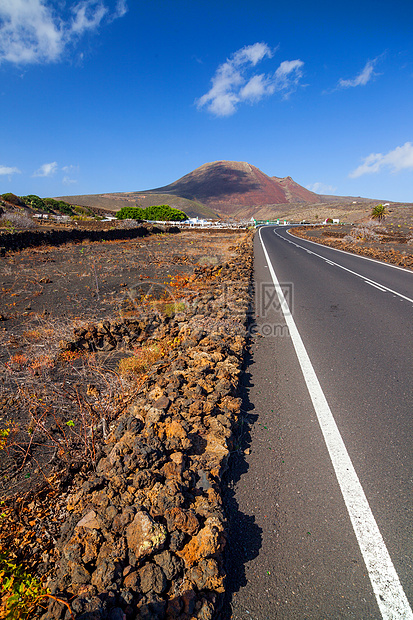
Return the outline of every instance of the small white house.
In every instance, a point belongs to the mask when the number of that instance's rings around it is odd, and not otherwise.
[[[191,226],[200,226],[202,227],[207,225],[207,221],[206,219],[202,219],[198,217],[194,217],[196,218],[190,218],[185,222],[187,223]]]

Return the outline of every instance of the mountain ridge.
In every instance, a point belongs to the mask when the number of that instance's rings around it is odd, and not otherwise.
[[[352,203],[369,204],[377,201],[373,199],[337,196],[318,195],[295,182],[291,176],[284,177],[268,176],[256,167],[246,162],[219,160],[204,164],[170,184],[153,189],[141,191],[108,193],[58,197],[68,203],[91,207],[97,210],[115,212],[125,206],[137,206],[146,207],[158,204],[166,204],[184,211],[188,216],[212,219],[226,218],[247,219],[254,217],[279,217],[281,212],[299,212],[311,205],[320,205],[320,208],[341,204],[343,209],[352,209]]]
[[[155,194],[159,192],[166,194],[178,195],[191,200],[195,199],[223,215],[231,215],[241,207],[248,207],[281,204],[288,204],[292,202],[317,202],[319,199],[318,195],[301,186],[290,177],[281,178],[277,177],[270,177],[254,166],[246,162],[239,162],[219,160],[214,162],[206,163],[172,183],[152,190],[147,190],[147,193]]]

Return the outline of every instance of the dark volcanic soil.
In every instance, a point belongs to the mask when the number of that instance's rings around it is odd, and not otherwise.
[[[177,235],[162,234],[141,239],[121,242],[114,242],[70,244],[57,248],[49,247],[29,249],[2,258],[0,270],[1,277],[0,312],[7,320],[3,325],[8,334],[14,334],[16,329],[31,327],[35,321],[48,323],[51,319],[63,318],[84,320],[102,319],[109,313],[113,317],[132,288],[144,281],[156,282],[162,285],[177,273],[190,273],[196,264],[216,264],[228,255],[228,247],[233,243],[234,233],[222,233],[183,232]]]
[[[86,390],[97,388],[102,395],[101,407],[112,407],[113,395],[127,389],[114,373],[118,368],[118,363],[127,353],[118,351],[80,356],[60,352],[59,341],[73,339],[73,329],[92,322],[141,315],[158,299],[170,301],[179,293],[180,285],[197,265],[215,265],[231,258],[239,233],[228,231],[202,232],[187,231],[176,234],[163,234],[127,241],[68,244],[63,246],[28,249],[1,258],[0,325],[0,433],[11,431],[6,440],[11,449],[0,452],[0,494],[4,497],[28,492],[41,485],[56,461],[60,448],[53,433],[60,426],[67,436],[75,431],[70,422],[75,421],[71,399],[77,391],[85,399]],[[60,413],[58,418],[51,414],[52,403],[59,403]],[[39,406],[43,404],[44,418],[39,420]],[[115,402],[111,415],[117,415]]]
[[[226,537],[221,484],[238,427],[241,402],[237,392],[245,347],[253,261],[251,232],[193,232],[156,236],[137,241],[69,245],[7,255],[3,262],[2,319],[2,358],[0,362],[0,618],[9,609],[16,618],[16,567],[38,577],[49,590],[25,605],[36,619],[47,620],[62,618],[201,618],[211,620],[222,603],[225,575],[222,555]]]

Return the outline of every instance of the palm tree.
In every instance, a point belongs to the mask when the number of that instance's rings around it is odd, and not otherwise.
[[[379,221],[379,223],[380,223],[385,220],[385,218],[388,212],[387,211],[386,207],[381,204],[374,206],[371,213],[371,219],[375,219]]]

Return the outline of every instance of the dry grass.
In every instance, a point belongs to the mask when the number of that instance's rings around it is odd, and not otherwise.
[[[157,361],[163,357],[163,352],[160,346],[157,344],[150,346],[142,347],[136,351],[134,355],[130,357],[124,358],[119,362],[119,372],[122,377],[132,378],[132,377],[140,375],[145,372]]]

